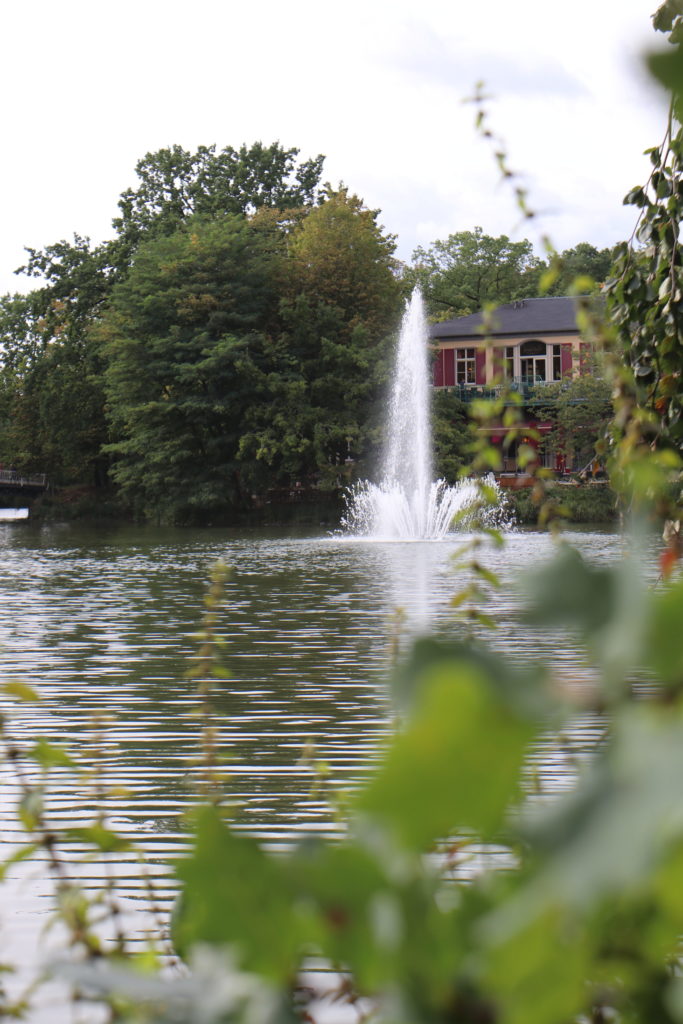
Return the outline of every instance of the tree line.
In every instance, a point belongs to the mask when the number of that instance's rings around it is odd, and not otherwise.
[[[113,238],[97,246],[80,235],[28,253],[23,271],[39,280],[36,290],[0,299],[0,461],[23,471],[47,472],[55,485],[81,484],[114,490],[123,507],[139,517],[171,522],[203,521],[246,506],[279,488],[338,488],[354,476],[371,474],[381,446],[382,413],[394,338],[405,294],[419,282],[434,320],[472,312],[488,301],[502,302],[537,294],[546,264],[534,255],[531,242],[489,237],[478,227],[416,250],[411,267],[398,263],[395,239],[356,195],[322,182],[323,156],[301,161],[298,150],[258,143],[238,148],[201,147],[193,154],[176,145],[147,155],[136,165],[137,185],[120,195]],[[452,478],[459,468],[464,441],[464,411],[454,405],[436,409],[437,445],[446,475]],[[561,255],[568,280],[580,272],[604,281],[611,253],[583,243]],[[567,286],[561,273],[553,286],[557,295]]]

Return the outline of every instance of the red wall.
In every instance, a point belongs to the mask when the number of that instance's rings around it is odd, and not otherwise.
[[[436,388],[444,385],[444,351],[440,349],[433,363],[433,383]]]
[[[485,368],[486,356],[486,349],[476,349],[475,354],[475,379],[477,385],[484,385],[486,382],[486,372]]]
[[[453,349],[444,349],[444,384],[447,386],[455,386],[455,353]]]

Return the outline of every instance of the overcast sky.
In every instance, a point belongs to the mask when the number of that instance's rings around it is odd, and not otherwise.
[[[507,141],[512,166],[524,171],[534,206],[544,213],[538,228],[549,232],[560,249],[585,240],[604,247],[630,234],[634,212],[622,206],[623,194],[647,175],[642,150],[660,140],[664,126],[664,100],[639,71],[639,54],[657,42],[649,17],[660,0],[486,0],[347,0],[343,3],[299,0],[24,0],[5,6],[1,68],[5,148],[1,174],[6,207],[0,238],[0,291],[24,290],[27,284],[11,272],[24,261],[23,246],[41,247],[77,232],[98,241],[109,238],[119,192],[135,183],[134,164],[147,152],[176,143],[193,150],[200,144],[237,145],[258,140],[298,147],[303,157],[326,154],[325,178],[336,184],[341,180],[382,213],[382,224],[399,237],[399,256],[408,261],[415,247],[480,224],[487,233],[537,238],[522,227],[508,192],[500,187],[491,152],[474,134],[472,108],[462,102],[481,78],[496,98],[490,106],[493,125]]]

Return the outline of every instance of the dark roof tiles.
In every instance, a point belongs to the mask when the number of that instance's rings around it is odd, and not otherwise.
[[[577,332],[576,315],[576,299],[572,297],[547,297],[525,299],[501,305],[493,312],[493,336],[501,336],[572,333]],[[471,315],[457,318],[431,325],[429,331],[430,337],[440,339],[477,338],[482,336],[483,313],[479,312]]]

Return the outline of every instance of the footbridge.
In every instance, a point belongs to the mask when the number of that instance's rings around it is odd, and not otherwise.
[[[12,469],[0,469],[0,490],[3,496],[13,495],[17,497],[27,497],[36,496],[46,490],[48,486],[48,479],[46,474],[25,474]]]

